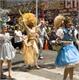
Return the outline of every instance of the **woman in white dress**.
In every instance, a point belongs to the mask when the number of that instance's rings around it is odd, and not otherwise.
[[[8,32],[8,27],[7,29],[6,25],[3,25],[1,34],[0,35],[0,78],[3,78],[3,73],[2,68],[4,60],[5,61],[7,61],[8,65],[8,78],[11,79],[11,61],[15,56],[15,50],[11,43],[11,41],[10,41],[12,37],[10,35]]]

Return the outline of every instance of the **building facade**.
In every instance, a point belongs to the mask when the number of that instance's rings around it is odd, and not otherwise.
[[[46,3],[46,7],[48,5],[47,11],[47,15],[51,14],[52,15],[57,15],[59,13],[64,13],[68,15],[73,14],[73,15],[77,13],[75,12],[79,12],[79,0],[38,0],[38,2],[43,1],[47,2]],[[30,1],[32,4],[32,1],[37,1],[35,0],[0,0],[0,7],[6,9],[11,9],[12,11],[12,13],[18,13],[19,8],[20,10],[24,10],[25,11],[27,9],[31,10],[29,9],[32,7],[27,8],[29,7],[27,6]],[[32,10],[35,11],[35,10],[36,9]],[[44,11],[39,11],[42,12]],[[28,2],[27,3],[27,1],[28,1]],[[30,4],[30,6],[31,6],[31,5]],[[50,13],[50,11],[51,11],[51,12]],[[51,17],[51,16],[50,15],[50,17]]]
[[[49,5],[50,8],[53,9],[60,9],[64,8],[78,10],[79,8],[79,0],[42,0],[43,1],[47,1]],[[0,7],[3,8],[8,8],[21,4],[21,3],[25,3],[27,1],[36,1],[34,0],[0,0]],[[40,1],[41,1],[41,0],[37,0]],[[52,6],[51,7],[51,5],[52,5]]]
[[[23,3],[29,0],[0,0],[0,7],[3,8],[10,8],[14,6],[21,4],[19,3]]]

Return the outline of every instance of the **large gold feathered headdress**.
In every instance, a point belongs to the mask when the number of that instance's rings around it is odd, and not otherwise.
[[[65,17],[63,15],[59,15],[55,17],[54,22],[54,27],[58,28],[61,27],[62,23],[63,20],[64,22]]]
[[[20,21],[24,23],[29,27],[32,26],[30,27],[35,27],[37,22],[36,16],[32,13],[23,13],[25,14],[21,14],[22,20]]]

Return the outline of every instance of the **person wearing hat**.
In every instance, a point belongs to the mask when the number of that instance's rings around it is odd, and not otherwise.
[[[79,42],[76,37],[77,33],[77,30],[75,29],[74,28],[72,21],[70,17],[64,17],[63,15],[64,19],[60,21],[62,23],[57,30],[56,34],[57,36],[56,43],[60,43],[61,45],[61,47],[56,58],[55,64],[59,67],[65,67],[64,71],[64,75],[63,80],[66,80],[69,73],[69,76],[70,80],[73,80],[73,75],[74,67],[79,64],[79,52],[73,43],[75,40],[79,45]]]
[[[3,24],[1,29],[2,29],[1,33],[0,34],[0,45],[1,43],[0,48],[0,77],[2,80],[3,76],[3,71],[2,70],[3,62],[7,61],[8,65],[8,78],[11,79],[11,61],[15,56],[15,50],[12,45],[10,39],[11,41],[12,36],[10,36],[10,34],[8,32],[8,28],[6,24]]]

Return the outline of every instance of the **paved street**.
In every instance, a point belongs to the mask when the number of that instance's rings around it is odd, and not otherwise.
[[[12,61],[12,80],[63,80],[64,68],[66,67],[57,67],[55,64],[55,60],[58,53],[56,51],[52,51],[58,49],[62,46],[66,46],[64,52],[68,51],[68,54],[64,54],[63,58],[70,57],[66,59],[69,60],[73,63],[73,62],[78,60],[78,58],[79,54],[74,54],[78,52],[77,51],[72,44],[73,43],[79,48],[79,8],[79,0],[0,0],[0,59],[4,59],[5,58],[9,59],[13,57],[15,55],[11,54],[13,53],[13,49],[10,43],[12,42],[12,45],[16,48],[17,48],[16,56]],[[31,49],[29,46],[31,46],[31,44],[34,51],[36,50],[37,52],[36,46],[36,42],[38,42],[39,42],[39,46],[40,48],[43,46],[42,43],[44,39],[44,46],[46,49],[48,44],[49,46],[47,47],[53,47],[53,50],[43,50],[43,52],[42,53],[44,58],[40,60],[39,58],[38,63],[38,64],[40,67],[40,69],[37,69],[33,66],[32,68],[28,67],[28,65],[24,63],[24,61],[22,53],[19,52],[17,47],[19,47],[21,50],[21,47],[23,47],[22,43],[29,47],[28,49],[27,47],[27,51]],[[7,61],[5,61],[2,67],[3,69],[4,75],[1,74],[1,77],[8,77],[8,72]],[[72,80],[79,80],[79,65],[76,65],[78,66],[74,68],[74,79]],[[66,48],[70,48],[72,50],[66,50]],[[10,80],[8,79],[0,79],[1,80]],[[54,46],[55,42],[56,42],[57,45]],[[53,40],[57,40],[58,41],[51,41]],[[68,80],[69,80],[69,75],[67,79]],[[39,38],[39,40],[37,41],[37,38]],[[61,57],[63,54],[59,56]],[[0,71],[2,71],[1,68]],[[30,58],[29,61],[30,63]],[[67,46],[68,45],[70,46]],[[65,61],[64,62],[65,64]],[[70,72],[70,69],[69,70]]]
[[[38,70],[36,69],[29,70],[25,68],[27,67],[24,66],[23,59],[21,54],[17,54],[15,59],[13,61],[13,69],[12,73],[14,80],[62,80],[63,78],[63,74],[64,68],[56,68],[54,65],[54,61],[57,54],[55,51],[43,51],[44,60],[43,58],[43,60],[39,60],[39,64],[41,67],[42,68]],[[76,69],[74,72],[74,80],[79,80],[79,71],[78,73],[79,69]],[[6,74],[7,74],[6,70],[5,73]]]

